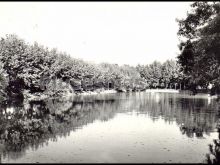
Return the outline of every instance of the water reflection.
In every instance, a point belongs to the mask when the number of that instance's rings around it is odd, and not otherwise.
[[[162,94],[157,93],[153,94],[149,94],[146,99],[139,98],[141,102],[139,109],[139,113],[145,113],[149,115],[153,120],[157,120],[157,118],[162,117],[166,122],[171,123],[174,121],[179,125],[181,132],[189,137],[193,137],[194,136],[199,137],[203,137],[203,133],[209,135],[210,132],[216,131],[216,124],[219,117],[218,112],[219,114],[219,104],[213,99],[211,103],[207,102],[210,100],[203,98],[197,98],[187,97],[183,95],[177,94]]]
[[[176,123],[178,126],[182,134],[189,138],[195,137],[198,138],[203,138],[204,134],[208,135],[212,132],[216,131],[216,125],[219,119],[219,106],[215,99],[210,100],[203,98],[196,98],[181,94],[149,93],[119,93],[117,94],[113,94],[86,96],[76,96],[65,99],[50,99],[42,101],[36,101],[17,103],[7,103],[7,105],[2,105],[0,113],[0,151],[2,155],[2,159],[15,160],[25,155],[28,149],[36,150],[48,145],[49,140],[56,142],[57,138],[68,137],[70,133],[98,120],[104,122],[106,122],[114,118],[116,114],[145,115],[151,118],[154,123],[161,119],[170,124]]]

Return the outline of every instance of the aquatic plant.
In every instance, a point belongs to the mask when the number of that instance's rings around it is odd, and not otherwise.
[[[206,155],[206,162],[209,164],[220,164],[220,127],[219,129],[218,127],[219,139],[214,139],[213,142],[215,144],[209,144],[209,149],[210,153]]]

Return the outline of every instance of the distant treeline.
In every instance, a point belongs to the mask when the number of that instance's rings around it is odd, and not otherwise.
[[[138,91],[150,88],[177,88],[182,80],[182,75],[180,71],[180,66],[173,60],[168,60],[164,63],[156,62],[156,61],[148,65],[139,65],[135,67],[127,65],[120,66],[116,64],[110,64],[106,63],[96,64],[89,63],[72,57],[64,52],[60,52],[55,49],[49,49],[35,42],[33,45],[27,43],[15,35],[6,35],[6,38],[1,38],[0,43],[1,79],[1,88],[6,90],[6,93],[10,96],[16,94],[21,95],[23,90],[29,90],[31,93],[48,91],[53,93],[63,89],[63,85],[60,89],[58,82],[66,84],[66,87],[70,86],[75,92],[87,91],[91,91],[99,89],[115,89],[119,91]]]

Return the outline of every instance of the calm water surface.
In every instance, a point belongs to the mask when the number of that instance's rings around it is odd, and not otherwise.
[[[214,139],[218,139],[218,135],[216,126],[219,121],[219,105],[215,99],[208,99],[204,97],[198,97],[181,94],[153,93],[148,93],[126,93],[91,95],[89,96],[77,96],[67,99],[53,99],[41,101],[18,103],[12,103],[6,106],[2,106],[0,114],[0,136],[1,140],[0,149],[2,163],[28,163],[32,162],[47,163],[94,163],[98,162],[111,163],[162,163],[166,162],[177,163],[201,163],[205,160],[205,156],[209,151],[208,144],[212,143]]]

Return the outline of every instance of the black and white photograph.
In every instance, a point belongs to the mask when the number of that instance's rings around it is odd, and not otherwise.
[[[220,164],[220,1],[154,1],[99,1],[47,1],[9,2],[3,0],[0,4],[0,163],[57,163],[61,164],[70,163],[143,163],[150,164],[185,163]]]

